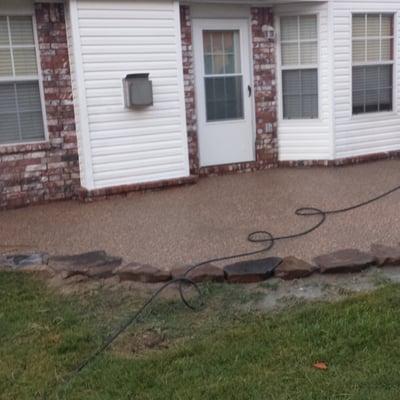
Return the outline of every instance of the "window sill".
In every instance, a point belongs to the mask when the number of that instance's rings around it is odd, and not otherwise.
[[[33,142],[13,144],[0,144],[0,155],[7,155],[25,153],[33,152],[38,151],[43,151],[51,149],[51,143],[47,141],[42,141],[40,142]]]
[[[367,113],[352,115],[351,118],[352,121],[375,121],[380,118],[396,117],[399,115],[394,111],[382,111],[380,112],[375,112]]]

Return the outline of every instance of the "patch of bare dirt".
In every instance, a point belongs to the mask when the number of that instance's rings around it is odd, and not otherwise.
[[[171,344],[170,339],[167,339],[167,335],[159,328],[151,328],[153,329],[148,329],[137,332],[130,332],[123,335],[113,347],[113,351],[117,356],[127,358],[134,357],[146,352],[167,349]]]

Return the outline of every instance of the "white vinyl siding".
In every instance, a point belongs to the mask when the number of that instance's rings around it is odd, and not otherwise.
[[[74,48],[74,67],[77,77],[75,90],[78,94],[79,140],[84,154],[86,173],[85,186],[90,189],[163,180],[188,176],[188,158],[181,54],[179,8],[175,1],[109,1],[71,0],[71,25]],[[124,107],[122,80],[127,74],[148,72],[153,83],[154,105],[143,109],[128,109]]]
[[[297,81],[309,90],[305,94],[315,101],[315,93],[318,93],[316,107],[311,101],[311,110],[318,110],[317,114],[314,119],[284,119],[283,97],[284,85],[281,72],[277,73],[278,83],[278,130],[279,160],[284,161],[301,160],[325,160],[333,158],[333,140],[332,117],[333,110],[332,91],[331,48],[329,32],[329,3],[320,4],[300,3],[296,4],[289,4],[273,7],[276,19],[277,33],[279,41],[283,40],[280,24],[282,18],[294,18],[316,16],[317,20],[317,55],[314,50],[305,52],[304,43],[302,51],[299,50],[299,58],[293,54],[293,59],[296,63],[299,59],[304,61],[305,70],[318,68],[317,77],[310,80],[310,76],[300,77]],[[277,46],[278,72],[282,69],[281,57],[281,46]],[[308,41],[315,42],[312,38]],[[287,70],[291,70],[290,66]]]
[[[33,29],[32,16],[0,16],[0,144],[22,143],[43,140],[45,136],[40,88],[41,84],[38,71],[35,39]]]
[[[365,2],[334,0],[333,5],[333,26],[334,32],[333,60],[334,72],[333,79],[335,110],[335,158],[344,158],[400,150],[400,105],[399,101],[400,79],[398,65],[400,53],[399,40],[399,2],[394,0],[387,0],[379,2],[373,1],[363,1]],[[385,111],[353,115],[352,92],[353,54],[362,62],[365,53],[358,50],[353,53],[353,41],[352,16],[359,14],[372,14],[393,15],[394,36],[393,45],[393,106],[391,111]],[[379,41],[375,37],[375,41],[369,44],[369,55],[375,57],[381,52]],[[370,27],[371,37],[374,30],[376,35],[379,28],[376,24]],[[392,35],[385,33],[386,39]],[[358,36],[362,34],[356,32]]]

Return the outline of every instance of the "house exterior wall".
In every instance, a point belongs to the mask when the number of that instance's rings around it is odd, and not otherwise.
[[[279,39],[279,17],[287,15],[317,15],[318,20],[319,58],[318,68],[319,80],[319,118],[315,120],[284,120],[282,116],[282,95],[280,61],[280,46],[277,42],[278,57],[278,71],[277,75],[278,85],[278,126],[279,160],[284,161],[312,160],[310,161],[330,160],[334,159],[333,105],[332,82],[332,51],[330,25],[329,3],[316,4],[306,3],[298,3],[273,7],[278,30],[277,35]]]
[[[241,172],[273,167],[277,165],[278,158],[277,143],[276,81],[275,76],[276,71],[274,21],[272,10],[268,7],[231,6],[228,11],[225,6],[215,5],[204,5],[199,4],[191,6],[181,6],[182,36],[182,46],[184,65],[185,89],[187,112],[187,124],[190,160],[192,173],[203,175],[240,171]],[[192,18],[241,18],[249,20],[250,32],[250,42],[252,58],[251,66],[253,78],[254,108],[253,112],[255,121],[254,134],[255,162],[250,162],[201,167],[199,165],[199,160],[197,139],[199,134],[197,126],[195,99],[196,86],[194,76],[195,72],[193,54],[193,46],[199,45],[192,42]]]
[[[71,0],[70,5],[71,25],[74,53],[78,58],[75,67],[79,100],[79,135],[85,157],[85,189],[92,190],[183,178],[189,175],[180,31],[179,7],[176,1],[113,1]],[[128,74],[149,72],[153,83],[154,105],[143,109],[127,109],[124,105],[122,80]]]
[[[0,210],[53,200],[79,198],[87,200],[130,191],[172,186],[196,181],[196,176],[232,172],[241,172],[280,166],[341,165],[398,156],[400,152],[400,46],[399,33],[400,15],[398,2],[393,0],[353,2],[339,0],[285,4],[271,7],[252,7],[248,5],[221,5],[199,4],[181,5],[175,0],[71,0],[64,2],[70,6],[65,14],[64,4],[58,2],[42,3],[31,0],[6,0],[0,7],[0,13],[26,15],[30,13],[35,16],[48,136],[44,142],[13,145],[0,145]],[[192,32],[192,18],[247,18],[249,25],[254,103],[254,144],[256,159],[251,162],[200,168],[199,159],[195,77]],[[351,18],[352,12],[389,12],[395,14],[395,68],[394,111],[390,112],[352,116],[351,94],[352,90]],[[283,15],[318,14],[319,48],[319,120],[284,121],[282,117],[281,75],[279,61],[279,18]],[[149,72],[154,88],[154,106],[147,109],[129,110],[124,107],[122,80],[127,74]]]
[[[366,159],[370,155],[400,151],[400,73],[399,69],[400,55],[399,27],[400,21],[400,6],[398,1],[366,1],[362,2],[335,0],[333,4],[333,33],[334,37],[333,58],[334,72],[333,81],[335,106],[334,111],[335,135],[335,158],[355,158],[359,157]],[[353,116],[351,103],[352,95],[352,12],[386,12],[395,14],[395,21],[394,25],[395,33],[395,74],[394,103],[393,112],[384,112]]]
[[[70,199],[76,195],[80,186],[78,156],[75,129],[74,112],[72,102],[72,95],[63,4],[36,3],[31,9],[35,16],[41,68],[43,81],[44,101],[48,135],[48,140],[38,143],[10,145],[0,145],[0,209],[17,207],[51,200]],[[22,7],[16,2],[15,14],[27,15],[28,3]],[[5,9],[0,11],[13,13],[12,3]]]

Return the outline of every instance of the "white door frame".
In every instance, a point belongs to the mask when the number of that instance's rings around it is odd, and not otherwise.
[[[193,43],[194,59],[195,81],[196,105],[198,128],[199,154],[200,166],[219,165],[255,161],[255,136],[254,128],[255,124],[254,92],[252,66],[253,66],[250,29],[249,20],[245,18],[235,19],[203,19],[193,18]],[[206,122],[206,112],[204,78],[203,37],[202,30],[238,30],[240,33],[240,52],[243,81],[243,96],[244,118],[241,120],[233,120],[210,122]],[[220,128],[224,126],[229,129],[229,125],[237,124],[241,123],[245,126],[244,130],[247,143],[243,152],[245,154],[243,159],[215,162],[210,162],[204,153],[206,146],[203,135],[208,127]],[[222,143],[229,148],[229,145],[235,146],[235,143],[228,143]],[[251,96],[249,97],[247,91],[249,85],[251,89]],[[222,146],[217,140],[216,146]]]

